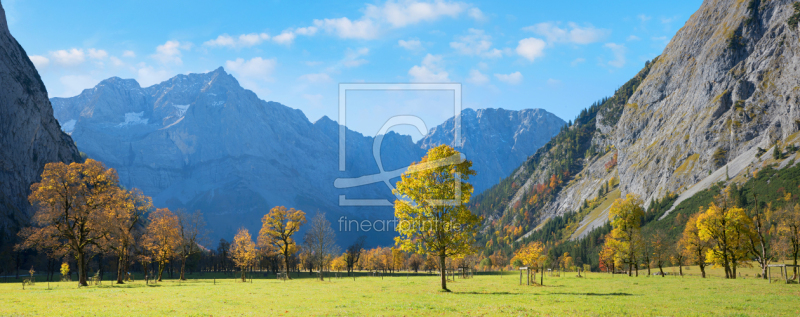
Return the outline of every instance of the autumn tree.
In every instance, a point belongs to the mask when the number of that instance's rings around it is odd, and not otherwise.
[[[306,232],[304,239],[304,244],[310,252],[310,258],[312,265],[318,268],[320,272],[320,279],[323,280],[322,272],[332,258],[334,254],[338,253],[340,249],[336,244],[336,238],[335,233],[331,226],[330,222],[326,219],[324,213],[317,213],[312,219]]]
[[[756,263],[758,263],[762,271],[761,276],[766,279],[768,266],[773,257],[772,243],[773,229],[776,225],[775,220],[773,216],[771,203],[765,208],[759,207],[758,196],[754,192],[754,207],[749,209],[750,219],[745,223],[749,224],[749,228],[745,228],[749,251],[753,256]],[[737,190],[733,182],[731,190]],[[790,196],[785,199],[790,199]]]
[[[347,267],[348,275],[350,275],[353,270],[356,263],[358,263],[362,253],[366,238],[365,236],[360,236],[362,237],[357,238],[355,242],[348,247],[345,253],[345,260]]]
[[[285,206],[277,206],[269,210],[271,211],[262,218],[262,227],[259,233],[258,242],[259,247],[276,250],[283,258],[287,273],[289,272],[290,266],[290,258],[297,250],[297,245],[295,241],[292,237],[306,221],[305,212],[291,208],[287,210]]]
[[[157,281],[162,281],[162,277],[164,269],[169,261],[175,257],[177,251],[181,245],[182,239],[179,228],[180,226],[178,217],[167,208],[160,208],[149,215],[149,222],[146,228],[146,232],[143,243],[151,255],[153,260],[158,264]]]
[[[106,224],[104,230],[106,230],[102,245],[106,248],[112,250],[116,255],[118,259],[117,274],[117,284],[122,284],[130,262],[130,257],[134,251],[134,248],[141,235],[141,227],[145,218],[146,213],[153,209],[152,198],[145,196],[139,189],[135,189],[129,192],[122,190],[117,193],[119,198],[113,207],[106,209]]]
[[[467,182],[471,175],[475,175],[475,171],[471,169],[472,163],[464,158],[462,154],[447,145],[441,145],[429,150],[419,163],[413,163],[402,176],[394,193],[403,198],[395,200],[395,216],[399,221],[397,228],[399,236],[395,238],[396,244],[405,251],[423,254],[435,254],[439,257],[441,284],[442,290],[447,291],[445,261],[447,257],[471,254],[480,218],[474,214],[465,206],[470,200],[474,187]]]
[[[99,245],[107,232],[106,227],[108,220],[107,210],[119,204],[120,192],[117,173],[112,169],[108,169],[101,163],[88,158],[85,163],[72,163],[68,165],[60,162],[46,164],[41,181],[32,185],[29,200],[36,210],[32,218],[32,227],[25,228],[19,233],[22,239],[21,248],[44,246],[51,248],[61,248],[66,252],[72,253],[77,262],[78,270],[78,281],[80,286],[87,286],[87,265],[86,252],[89,247]]]
[[[522,265],[526,266],[535,271],[543,270],[544,263],[546,260],[547,256],[544,251],[544,246],[540,241],[535,241],[528,244],[521,248],[515,253],[514,260],[520,260]],[[535,280],[535,274],[533,278]]]
[[[667,236],[663,230],[656,230],[653,234],[650,240],[651,244],[652,255],[651,259],[653,264],[658,268],[661,276],[664,277],[663,266],[667,264],[670,260],[670,256],[673,244],[671,244]]]
[[[689,262],[699,266],[702,278],[706,277],[705,267],[707,262],[706,256],[709,246],[709,242],[700,236],[700,230],[698,226],[698,220],[700,217],[701,213],[697,213],[690,217],[687,222],[682,235],[678,243],[681,247],[681,251]]]
[[[240,268],[241,272],[241,278],[242,282],[246,282],[246,271],[256,264],[257,254],[256,246],[248,230],[244,228],[240,228],[235,236],[230,248],[229,255],[234,265]]]
[[[628,266],[628,276],[632,275],[633,266],[638,264],[636,256],[640,246],[640,232],[641,220],[644,215],[643,202],[637,195],[629,194],[624,198],[619,198],[614,201],[609,211],[609,217],[613,228],[610,239],[606,239],[606,243],[614,250],[615,260],[623,264]]]
[[[796,277],[798,273],[797,271],[798,255],[800,255],[800,204],[796,204],[792,207],[788,202],[783,208],[781,208],[776,216],[778,223],[777,229],[782,241],[787,247],[788,255],[793,259],[794,271],[794,277]]]
[[[599,268],[613,274],[615,269],[615,257],[616,257],[614,249],[609,245],[604,245],[601,250],[599,254]]]
[[[724,268],[725,272],[726,278],[736,278],[736,269],[742,259],[746,258],[748,252],[746,238],[746,231],[750,220],[743,209],[738,207],[731,207],[726,200],[718,197],[715,202],[711,204],[705,212],[701,213],[697,220],[697,224],[700,238],[711,243],[707,257],[708,260],[716,265]]]
[[[198,210],[192,213],[186,212],[185,210],[179,209],[177,213],[179,224],[179,229],[181,237],[180,244],[176,255],[181,259],[180,280],[185,280],[185,269],[187,260],[191,255],[201,252],[200,247],[198,243],[205,238],[205,222],[202,213]]]

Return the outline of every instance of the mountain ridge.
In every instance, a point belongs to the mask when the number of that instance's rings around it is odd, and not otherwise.
[[[332,182],[337,178],[347,178],[378,173],[378,168],[372,156],[373,137],[347,129],[346,172],[338,172],[338,123],[325,116],[312,123],[300,110],[260,99],[252,92],[241,87],[236,79],[220,67],[210,73],[181,75],[143,89],[133,80],[110,78],[72,98],[52,98],[54,112],[83,152],[117,170],[122,184],[139,188],[153,197],[156,204],[176,208],[201,209],[213,221],[224,224],[217,236],[231,236],[241,223],[220,215],[242,214],[243,222],[254,227],[269,207],[276,205],[294,206],[310,212],[327,211],[332,222],[343,216],[377,219],[392,218],[391,207],[377,207],[359,211],[356,207],[339,207],[339,195],[346,195],[347,199],[375,197],[393,199],[391,192],[382,183],[346,189],[335,189]],[[498,180],[527,156],[526,151],[547,139],[564,124],[563,120],[543,110],[515,111],[500,109],[468,109],[461,114],[466,156],[470,159],[485,159],[493,163],[479,167],[480,173],[473,181],[478,191],[489,186],[481,183]],[[390,132],[383,137],[381,159],[386,170],[400,168],[420,159],[427,148],[443,143],[452,144],[452,117],[450,127],[445,124],[435,127],[428,136],[415,143],[409,136]],[[509,126],[481,133],[488,122]],[[490,141],[501,135],[510,142],[496,145]],[[385,233],[381,238],[385,245],[394,233]],[[480,151],[489,146],[496,150]]]

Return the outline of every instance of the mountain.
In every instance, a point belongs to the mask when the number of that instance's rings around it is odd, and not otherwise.
[[[391,192],[383,183],[338,189],[334,185],[336,178],[351,178],[379,173],[379,168],[373,157],[374,138],[346,129],[346,167],[344,172],[339,172],[339,124],[325,117],[311,123],[301,111],[277,103],[260,100],[254,93],[241,87],[235,78],[220,68],[205,74],[179,75],[162,83],[143,88],[133,79],[110,78],[72,98],[52,98],[55,115],[83,152],[117,170],[123,185],[139,188],[152,197],[157,206],[203,211],[215,237],[231,238],[239,227],[245,226],[252,231],[260,229],[260,219],[272,206],[281,205],[302,209],[308,213],[325,212],[335,228],[340,226],[340,216],[349,219],[392,220],[392,206],[361,207],[340,206],[340,195],[346,195],[346,199],[367,198],[393,199]],[[558,131],[564,121],[542,110],[511,111],[500,109],[466,110],[461,113],[466,157],[474,161],[479,176],[474,182],[478,189],[489,187]],[[381,158],[384,169],[390,172],[422,158],[427,148],[443,143],[452,143],[453,118],[416,143],[408,136],[391,132],[382,137]],[[375,244],[389,244],[394,233],[388,230],[369,235]],[[347,243],[364,232],[339,233],[341,243]]]
[[[28,201],[31,185],[39,180],[45,164],[51,162],[71,162],[80,160],[80,155],[69,135],[62,132],[59,123],[55,120],[46,89],[37,71],[24,50],[9,32],[4,9],[0,3],[0,86],[2,90],[0,94],[0,168],[0,245],[4,245],[2,240],[13,234],[28,222],[33,211]]]
[[[702,202],[708,202],[722,184],[770,184],[768,179],[751,182],[757,172],[793,166],[796,145],[800,143],[800,110],[796,104],[800,95],[797,76],[800,65],[800,35],[797,23],[800,18],[800,6],[792,1],[761,1],[707,0],[677,33],[662,53],[612,96],[593,105],[521,166],[509,177],[477,197],[472,209],[488,217],[480,240],[487,245],[487,252],[502,250],[508,253],[526,241],[541,240],[562,244],[579,262],[596,264],[597,253],[592,248],[602,242],[602,234],[610,230],[607,224],[609,205],[617,197],[633,194],[641,196],[646,206],[645,227],[682,227],[688,215],[697,211]],[[776,159],[767,159],[763,153],[775,151]],[[672,210],[679,210],[682,217],[673,216]],[[787,187],[778,190],[797,191]]]

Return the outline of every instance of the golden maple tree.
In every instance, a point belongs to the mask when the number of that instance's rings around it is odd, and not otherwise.
[[[239,267],[241,271],[241,276],[242,282],[246,282],[246,276],[245,271],[255,265],[257,257],[257,251],[256,246],[252,239],[252,237],[248,230],[244,228],[240,228],[234,238],[229,255],[235,266]]]
[[[165,266],[176,254],[177,249],[180,247],[182,238],[179,228],[179,218],[167,208],[160,208],[149,215],[149,222],[146,228],[146,232],[143,243],[145,249],[149,251],[153,261],[158,263],[157,281],[161,281]]]
[[[32,185],[29,201],[36,208],[32,220],[33,227],[24,228],[20,233],[22,240],[20,248],[42,247],[72,253],[77,262],[79,286],[87,286],[87,265],[86,250],[93,246],[99,246],[107,233],[106,228],[109,221],[108,210],[114,210],[119,207],[122,195],[116,171],[108,168],[98,161],[89,159],[84,163],[72,163],[68,165],[60,162],[46,164],[41,181]]]
[[[264,251],[267,252],[277,251],[283,258],[287,274],[290,267],[289,263],[291,255],[297,252],[297,246],[296,242],[292,237],[306,221],[305,213],[300,210],[296,210],[293,208],[287,209],[283,206],[277,206],[269,210],[271,211],[262,218],[262,227],[259,232],[258,243],[259,247],[268,251]]]
[[[472,213],[466,206],[472,195],[473,187],[468,181],[470,176],[476,174],[470,161],[465,159],[463,155],[448,145],[441,145],[429,150],[419,163],[413,163],[401,177],[394,192],[402,198],[394,201],[395,215],[399,222],[396,229],[400,235],[394,240],[402,250],[420,254],[433,254],[439,257],[441,288],[446,291],[446,269],[445,262],[447,257],[460,256],[472,253],[480,217]]]

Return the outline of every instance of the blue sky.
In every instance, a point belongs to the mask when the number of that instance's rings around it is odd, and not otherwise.
[[[303,110],[312,122],[324,115],[337,119],[338,82],[462,82],[464,107],[520,109],[541,107],[569,121],[594,101],[611,94],[643,67],[645,61],[659,55],[670,39],[700,5],[701,1],[555,1],[329,1],[325,2],[275,1],[229,2],[219,1],[77,1],[3,0],[11,31],[37,66],[51,97],[70,97],[111,76],[135,79],[146,87],[182,73],[206,72],[221,66],[265,100],[275,101]],[[409,96],[389,105],[384,98],[369,95],[357,106],[361,121],[348,119],[348,127],[371,135],[381,125],[368,119],[376,113],[416,114],[424,118],[429,127],[453,115],[431,104],[442,103],[442,97],[428,103],[419,96]]]

